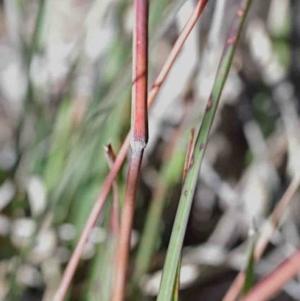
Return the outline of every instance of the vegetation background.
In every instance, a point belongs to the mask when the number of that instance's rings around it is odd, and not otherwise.
[[[53,300],[64,270],[112,164],[130,128],[131,112],[132,34],[134,27],[133,0],[5,0],[0,3],[0,300]],[[250,287],[269,274],[300,247],[300,208],[299,204],[300,142],[299,106],[300,102],[300,2],[296,0],[253,0],[218,107],[200,173],[184,240],[180,278],[180,300],[222,300],[238,272],[247,267],[247,280],[252,279]],[[189,142],[203,117],[224,47],[228,41],[229,27],[236,15],[241,0],[210,0],[178,55],[149,112],[149,141],[144,154],[135,209],[127,283],[127,300],[155,300],[182,188],[182,181]],[[67,300],[109,300],[113,289],[112,277],[122,204],[124,199],[128,164],[126,159],[89,238],[68,294]],[[186,22],[195,9],[197,0],[151,0],[149,20],[149,90],[159,73]],[[264,226],[271,215],[275,230],[267,235],[270,242],[263,258],[254,264],[252,251],[260,233],[267,233]],[[293,277],[274,300],[300,300],[299,277]]]

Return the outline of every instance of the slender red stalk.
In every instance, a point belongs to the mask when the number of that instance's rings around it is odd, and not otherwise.
[[[291,257],[287,259],[278,267],[270,274],[267,276],[254,287],[241,301],[263,301],[268,300],[276,295],[282,288],[286,284],[294,277],[300,272],[300,249],[295,253]]]
[[[114,163],[109,173],[104,182],[103,187],[93,207],[86,223],[84,229],[74,250],[64,273],[57,292],[54,301],[63,301],[67,291],[76,270],[85,246],[87,240],[96,222],[114,181],[126,157],[129,147],[129,134],[128,134],[122,145]],[[197,6],[191,15],[179,36],[172,49],[169,56],[152,87],[148,97],[148,107],[150,107],[154,101],[158,93],[160,88],[167,76],[185,42],[209,0],[199,0]]]
[[[132,151],[139,151],[144,149],[148,141],[148,127],[147,92],[148,75],[147,77],[148,67],[148,7],[149,5],[148,0],[135,0],[135,11],[136,21],[133,42],[133,78],[132,101],[132,134],[131,147]]]
[[[118,188],[116,180],[113,184],[113,199],[111,211],[111,229],[114,234],[118,235],[120,226],[119,225],[119,195]],[[108,145],[104,147],[105,152],[108,162],[110,169],[113,165],[115,161],[116,157],[112,147],[111,144]]]
[[[133,221],[135,202],[140,171],[141,164],[143,155],[143,150],[137,153],[133,152],[130,160],[128,173],[127,178],[127,184],[125,197],[124,204],[122,209],[122,213],[120,229],[120,233],[118,243],[116,259],[116,264],[114,282],[114,288],[112,292],[112,301],[123,301],[125,295],[126,275],[127,271],[129,254],[131,233]]]
[[[149,5],[148,0],[135,0],[135,26],[133,42],[133,78],[132,101],[132,120],[131,124],[132,128],[131,147],[131,155],[127,179],[125,199],[122,212],[121,225],[116,257],[116,265],[114,287],[112,294],[112,301],[123,301],[125,296],[126,276],[127,271],[130,246],[130,242],[138,183],[143,155],[148,139],[148,125],[147,102],[147,93],[148,49],[148,11]]]

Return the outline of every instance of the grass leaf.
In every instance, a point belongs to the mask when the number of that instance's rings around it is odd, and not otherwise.
[[[237,12],[232,25],[231,29],[227,38],[226,43],[210,98],[209,98],[202,124],[197,134],[196,142],[184,185],[182,191],[168,250],[163,272],[161,284],[157,300],[160,301],[168,301],[172,299],[173,289],[176,275],[177,265],[179,260],[184,237],[190,211],[199,173],[202,160],[204,156],[204,152],[208,141],[209,134],[214,118],[221,95],[224,86],[228,75],[235,51],[243,26],[243,25],[252,0],[243,0],[240,7]]]

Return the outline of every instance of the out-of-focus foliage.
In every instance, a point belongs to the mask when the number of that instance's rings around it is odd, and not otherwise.
[[[66,264],[109,170],[103,147],[111,143],[116,154],[130,127],[130,109],[131,49],[133,21],[133,2],[126,0],[5,0],[0,2],[0,272],[0,300],[52,300]],[[248,231],[254,221],[259,231],[291,180],[299,175],[299,88],[300,6],[297,0],[254,0],[220,103],[199,177],[184,242],[180,275],[179,300],[221,300],[237,272],[246,267]],[[143,164],[133,231],[128,284],[128,300],[152,300],[157,294],[162,269],[182,186],[183,165],[191,129],[201,121],[217,69],[227,34],[239,0],[211,0],[180,53],[149,114],[150,137]],[[88,242],[70,291],[69,300],[109,300],[116,239],[110,220],[113,194],[111,193]],[[150,71],[150,87],[166,59],[175,41],[195,6],[193,0],[151,0],[150,5]],[[265,256],[250,268],[255,281],[268,273],[299,245],[300,209],[297,192]],[[296,300],[299,296],[299,283],[294,279],[275,300]],[[124,196],[127,167],[126,162],[117,179],[120,207]]]

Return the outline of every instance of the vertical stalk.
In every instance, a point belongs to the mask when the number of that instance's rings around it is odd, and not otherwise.
[[[132,97],[131,150],[131,155],[127,179],[125,198],[123,207],[121,220],[120,235],[118,243],[116,259],[115,284],[112,297],[112,301],[123,301],[125,296],[125,291],[126,277],[130,245],[130,241],[138,182],[143,155],[148,139],[148,125],[147,102],[147,76],[148,54],[148,0],[134,0],[135,10],[135,23],[133,43],[133,84]]]

